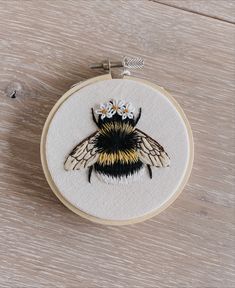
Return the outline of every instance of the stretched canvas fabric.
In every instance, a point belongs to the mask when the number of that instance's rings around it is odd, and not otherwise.
[[[46,140],[46,154],[48,169],[55,184],[64,198],[77,208],[86,213],[99,218],[109,220],[128,220],[138,218],[151,213],[163,205],[175,194],[185,175],[189,162],[189,137],[187,128],[179,112],[166,96],[147,85],[133,80],[125,79],[113,79],[101,81],[85,87],[71,95],[59,108],[55,114],[50,124]],[[112,99],[123,99],[133,104],[137,114],[140,107],[142,108],[142,115],[137,127],[159,142],[165,148],[171,159],[170,167],[164,168],[152,167],[153,176],[151,180],[146,169],[138,181],[130,184],[107,184],[101,181],[94,172],[89,184],[87,169],[83,170],[67,171],[64,168],[64,161],[73,148],[80,142],[98,129],[92,119],[91,108],[97,109],[100,103],[108,101]]]

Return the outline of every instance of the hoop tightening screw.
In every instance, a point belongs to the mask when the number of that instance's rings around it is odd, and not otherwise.
[[[123,67],[125,69],[138,69],[143,68],[144,64],[144,60],[142,58],[138,57],[129,57],[125,56],[122,61],[115,62],[108,60],[105,61],[101,63],[93,64],[89,68],[96,69],[111,70],[111,68],[119,68]]]

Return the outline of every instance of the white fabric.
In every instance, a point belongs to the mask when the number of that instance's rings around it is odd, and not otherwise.
[[[176,109],[170,101],[163,95],[147,85],[131,80],[113,79],[99,82],[85,87],[70,96],[60,107],[55,114],[52,120],[48,131],[46,145],[46,155],[48,163],[48,167],[52,177],[61,194],[70,202],[82,211],[96,217],[109,220],[128,220],[143,216],[152,212],[164,204],[176,191],[182,180],[187,168],[189,157],[189,141],[186,127],[184,122]],[[75,145],[98,129],[97,128],[91,117],[91,108],[97,109],[100,103],[113,99],[124,99],[133,104],[136,109],[136,114],[140,106],[142,109],[142,116],[137,127],[159,142],[165,148],[171,159],[171,163],[169,168],[152,168],[154,178],[150,179],[146,168],[140,182],[136,182],[126,185],[115,184],[110,185],[100,181],[93,171],[90,184],[88,181],[88,170],[70,171],[65,171],[63,165],[66,158]]]

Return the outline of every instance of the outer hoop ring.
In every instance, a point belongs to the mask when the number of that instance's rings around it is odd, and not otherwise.
[[[66,200],[63,196],[59,191],[54,182],[50,174],[47,164],[45,149],[47,133],[52,119],[58,108],[62,105],[64,101],[77,91],[88,85],[101,81],[106,80],[111,80],[112,76],[109,74],[96,77],[87,80],[77,85],[66,92],[56,103],[51,110],[47,118],[42,131],[41,141],[40,148],[40,153],[42,166],[45,176],[50,187],[54,193],[63,204],[72,211],[82,217],[93,222],[108,225],[124,225],[137,223],[149,219],[163,211],[169,206],[173,203],[180,194],[184,188],[190,176],[193,164],[194,154],[194,147],[192,131],[188,120],[181,107],[171,95],[163,88],[157,85],[145,80],[138,78],[128,76],[124,76],[123,79],[128,79],[139,82],[146,85],[151,87],[156,90],[162,93],[175,107],[185,123],[189,138],[189,159],[187,169],[183,178],[183,179],[174,195],[159,208],[152,212],[144,216],[129,220],[107,220],[95,217],[84,212],[79,209]]]

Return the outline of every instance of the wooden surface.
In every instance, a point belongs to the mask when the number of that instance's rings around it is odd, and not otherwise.
[[[157,2],[158,3],[164,4],[172,7],[182,9],[189,12],[190,13],[195,13],[201,15],[230,23],[235,23],[235,8],[234,1],[226,0],[171,0],[152,0]]]
[[[205,6],[197,1],[189,7],[190,2],[178,0],[174,6],[146,0],[126,1],[42,1],[11,1],[0,0],[0,98],[0,180],[1,204],[0,287],[79,287],[84,288],[109,287],[211,287],[234,287],[234,196],[234,113],[234,26],[230,18],[233,1],[228,0],[208,1]],[[195,141],[195,161],[192,175],[186,188],[173,205],[156,217],[143,223],[124,227],[109,227],[93,224],[72,213],[59,202],[48,187],[41,168],[39,153],[40,136],[45,119],[57,99],[74,83],[102,73],[97,71],[90,71],[87,65],[108,57],[118,60],[121,55],[144,56],[146,64],[145,69],[136,72],[135,76],[147,79],[166,88],[183,107],[191,123]],[[16,99],[9,98],[15,93]],[[219,9],[214,7],[223,7],[223,12]]]

